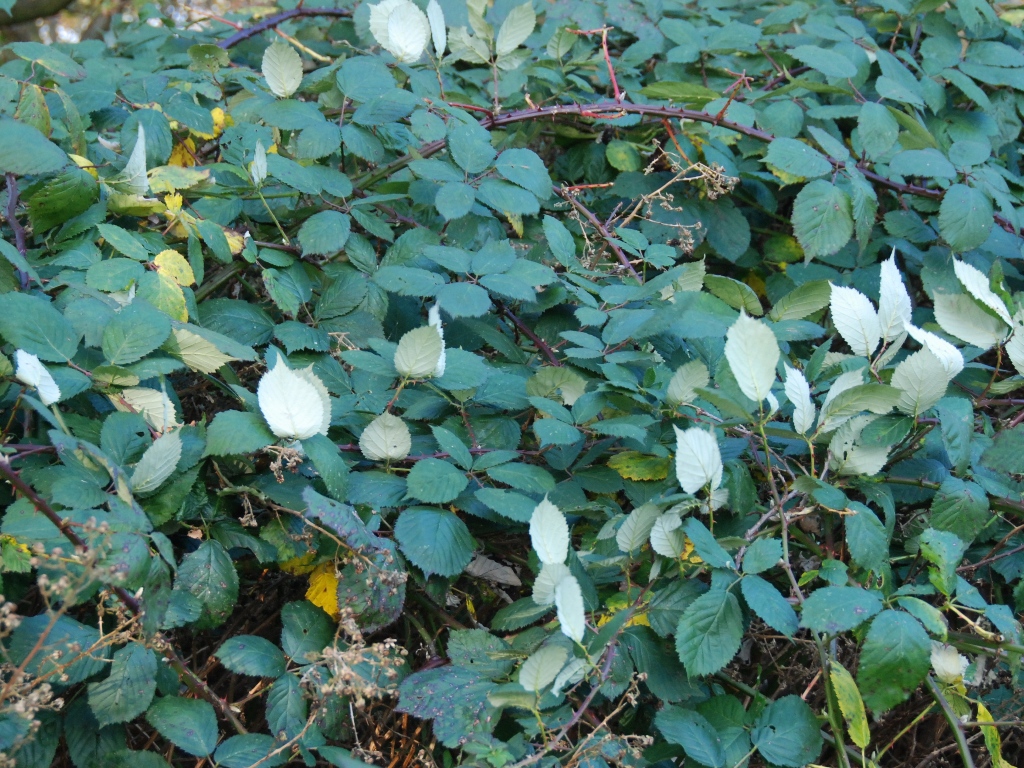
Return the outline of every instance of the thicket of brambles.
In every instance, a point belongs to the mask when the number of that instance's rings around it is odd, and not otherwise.
[[[1008,766],[1023,753],[1020,609],[1024,603],[1024,302],[1022,298],[1024,11],[978,0],[873,2],[387,0],[330,7],[285,6],[177,28],[151,4],[96,42],[6,45],[0,72],[0,173],[5,174],[0,270],[0,558],[0,766],[324,765],[543,767]]]

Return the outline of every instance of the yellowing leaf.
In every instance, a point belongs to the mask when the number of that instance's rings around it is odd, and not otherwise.
[[[166,165],[149,170],[149,177],[150,189],[155,193],[172,193],[178,190],[191,188],[211,178],[209,169],[199,170],[193,168],[175,165]]]
[[[240,234],[230,229],[224,228],[224,234],[229,246],[230,251],[232,255],[237,255],[241,253],[244,247],[244,237]]]
[[[628,451],[614,455],[608,462],[608,466],[625,479],[636,481],[653,481],[665,479],[668,475],[671,464],[670,459],[645,455],[636,451]]]
[[[214,128],[212,133],[205,133],[197,131],[192,131],[193,136],[207,140],[210,140],[218,137],[222,134],[225,127],[234,125],[233,119],[228,114],[227,116],[222,108],[216,107],[210,112]]]
[[[305,575],[310,573],[316,569],[312,563],[317,557],[317,553],[309,551],[304,554],[291,558],[280,563],[279,566],[282,571],[295,575]]]
[[[186,301],[181,288],[171,277],[160,273],[148,272],[143,275],[138,284],[137,295],[147,301],[155,307],[174,319],[184,322],[188,320]]]
[[[331,616],[335,617],[339,616],[338,597],[338,581],[335,571],[334,562],[327,562],[315,568],[310,576],[309,585],[305,596],[307,600],[322,609]]]
[[[182,167],[191,167],[197,164],[195,155],[196,149],[194,141],[190,138],[186,138],[185,140],[174,145],[169,159],[168,160],[168,165]]]
[[[185,329],[175,328],[162,348],[185,363],[190,369],[209,374],[215,372],[226,363],[236,359],[219,351],[215,345],[198,335]]]
[[[153,262],[159,274],[169,277],[181,286],[190,286],[196,281],[191,267],[186,259],[174,250],[167,249],[154,256]]]

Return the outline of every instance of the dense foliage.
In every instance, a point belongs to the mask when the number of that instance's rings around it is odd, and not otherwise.
[[[3,476],[0,740],[4,766],[108,766],[329,764],[539,766],[891,765],[924,758],[1004,766],[1019,751],[1021,610],[1024,599],[1024,315],[1022,258],[1024,65],[1022,15],[978,0],[883,0],[879,4],[558,0],[542,3],[385,0],[346,8],[306,8],[177,30],[153,5],[100,40],[71,45],[9,44],[0,71],[0,171],[6,175],[0,290],[0,472]]]

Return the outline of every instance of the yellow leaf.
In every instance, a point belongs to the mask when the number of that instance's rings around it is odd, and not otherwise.
[[[670,459],[646,455],[636,451],[627,451],[614,456],[608,461],[608,465],[625,479],[641,481],[663,480],[668,476],[670,465]]]
[[[335,567],[333,562],[327,562],[317,567],[310,576],[309,585],[306,594],[306,599],[333,617],[337,617],[339,613],[337,589],[338,589],[338,580],[335,573]]]
[[[72,159],[78,167],[85,170],[97,180],[99,177],[93,162],[82,156],[74,154],[69,154],[68,157]]]
[[[180,328],[175,328],[162,348],[185,363],[190,369],[209,374],[215,372],[226,363],[236,359],[219,351],[216,346],[193,332]]]
[[[196,281],[191,267],[186,259],[174,250],[167,249],[161,252],[155,256],[153,262],[160,274],[168,276],[180,286],[190,286]]]
[[[173,147],[172,152],[168,161],[168,165],[183,167],[191,167],[196,165],[195,153],[196,149],[194,141],[190,138],[187,138],[183,141],[178,143]]]
[[[241,253],[244,247],[244,236],[230,229],[224,228],[224,233],[228,243],[230,251],[233,255],[237,255]]]
[[[309,551],[302,555],[294,557],[280,563],[279,566],[281,570],[294,575],[305,575],[311,573],[315,568],[313,563],[317,556],[316,552]]]
[[[165,195],[164,199],[164,203],[167,209],[166,215],[169,219],[177,216],[180,214],[183,202],[183,199],[181,195],[175,192],[175,193]]]
[[[212,133],[205,133],[196,131],[192,131],[193,135],[202,139],[209,140],[220,136],[226,126],[234,125],[233,120],[230,116],[226,115],[222,108],[216,107],[210,112],[214,127]]]
[[[137,295],[145,300],[172,318],[186,323],[188,319],[186,302],[182,289],[174,280],[166,275],[154,272],[146,272],[138,282]]]

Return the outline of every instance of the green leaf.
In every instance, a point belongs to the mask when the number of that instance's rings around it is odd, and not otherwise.
[[[249,635],[237,635],[226,640],[217,651],[216,655],[224,666],[233,672],[246,675],[277,678],[285,672],[286,664],[284,655],[280,649],[265,638]]]
[[[223,622],[234,608],[238,595],[238,576],[230,556],[221,544],[215,541],[206,540],[195,551],[185,556],[179,566],[174,589],[187,591],[203,605],[203,615],[199,626],[217,626]]]
[[[464,522],[451,512],[429,507],[414,507],[406,510],[400,515],[395,526],[395,535],[406,557],[428,576],[435,574],[450,577],[458,575],[470,561],[476,544]]]
[[[288,761],[289,757],[287,752],[282,752],[272,757],[267,756],[278,748],[278,744],[271,735],[248,733],[229,737],[216,748],[215,759],[216,765],[226,768],[250,768],[255,765],[272,767],[282,765]]]
[[[620,140],[614,140],[608,143],[605,152],[608,163],[615,169],[628,172],[639,171],[643,164],[642,159],[637,149],[632,143]]]
[[[437,290],[436,299],[439,306],[449,315],[454,318],[467,317],[478,317],[486,314],[491,306],[490,298],[486,290],[480,286],[462,282],[446,284]]]
[[[65,317],[46,300],[26,294],[10,292],[0,295],[0,334],[11,344],[46,361],[55,362],[66,362],[76,354],[81,335]]]
[[[931,642],[927,633],[918,621],[907,613],[895,610],[886,610],[877,616],[871,625],[861,651],[857,679],[865,704],[876,713],[881,713],[906,700],[924,679],[930,667]]]
[[[110,673],[104,681],[88,684],[89,705],[100,727],[115,723],[131,721],[148,708],[156,690],[157,660],[153,651],[136,642],[132,642],[114,653]]]
[[[817,759],[823,746],[818,722],[811,708],[797,695],[789,695],[772,702],[758,717],[751,735],[752,743],[764,759],[771,764],[791,768],[801,768]]]
[[[141,240],[134,234],[118,226],[110,224],[98,224],[97,229],[101,237],[115,250],[136,261],[145,262],[149,261],[149,252]]]
[[[479,186],[477,190],[477,200],[500,213],[516,215],[533,215],[539,213],[539,202],[535,195],[514,184],[494,179],[485,179]]]
[[[836,51],[826,49],[813,45],[803,45],[792,49],[789,53],[800,61],[830,78],[854,78],[857,73],[857,68],[848,58]]]
[[[464,473],[460,471],[449,462],[434,458],[425,458],[415,463],[407,478],[408,493],[411,497],[427,503],[445,503],[453,500],[467,487],[469,482]]]
[[[697,553],[704,561],[714,568],[721,568],[733,570],[736,568],[734,560],[715,538],[703,523],[695,517],[690,517],[684,525],[684,530],[692,542]]]
[[[458,166],[468,173],[475,174],[481,173],[490,167],[497,154],[490,142],[490,133],[475,124],[458,124],[448,132],[448,148],[452,158]]]
[[[69,167],[56,177],[50,180],[37,192],[30,197],[28,204],[29,216],[33,231],[40,233],[83,213],[99,198],[99,186],[96,180],[85,170],[75,167]]]
[[[0,119],[0,174],[12,173],[16,175],[38,175],[58,171],[70,162],[67,156],[58,146],[51,142],[37,129],[27,124],[8,119]]]
[[[653,99],[674,101],[686,104],[692,104],[702,108],[709,102],[720,98],[722,94],[697,83],[676,81],[659,81],[650,84],[641,89],[641,94]]]
[[[540,199],[544,200],[550,197],[552,190],[552,183],[545,164],[537,154],[530,149],[507,149],[499,155],[495,164],[495,170],[505,179],[530,191]]]
[[[722,589],[714,589],[698,598],[686,608],[679,620],[676,636],[676,650],[689,675],[694,676],[708,675],[718,671],[731,661],[739,649],[743,633],[742,613],[737,598],[729,591]]]
[[[807,184],[800,192],[794,202],[792,220],[795,235],[808,258],[827,256],[836,252],[848,242],[853,232],[853,223],[850,198],[847,193],[828,181],[819,179]]]
[[[782,545],[780,540],[772,538],[757,538],[748,548],[743,557],[742,567],[744,574],[756,574],[761,573],[778,564],[782,557]]]
[[[892,148],[896,142],[899,130],[899,124],[886,107],[873,101],[867,101],[861,107],[858,119],[858,133],[862,144],[867,153],[875,158],[882,156]]]
[[[476,192],[473,187],[461,182],[450,182],[442,185],[434,200],[434,204],[439,214],[449,221],[462,218],[470,212],[475,201]]]
[[[955,477],[947,477],[932,499],[930,521],[931,527],[940,531],[947,531],[955,535],[964,542],[971,543],[981,532],[992,519],[987,495],[982,487],[975,482],[965,481]]]
[[[161,346],[171,333],[170,319],[164,314],[145,302],[137,301],[115,314],[104,330],[102,340],[102,348],[107,360],[114,365],[123,365],[135,362]]]
[[[845,586],[832,586],[815,590],[803,604],[800,625],[820,633],[835,634],[853,629],[869,619],[882,609],[882,602],[877,593],[859,587]]]
[[[799,177],[812,178],[824,176],[832,172],[833,168],[832,163],[822,154],[804,142],[788,138],[777,138],[770,143],[765,158],[766,163],[790,175]]]
[[[568,659],[569,652],[563,645],[549,644],[542,647],[534,653],[525,661],[520,669],[518,679],[525,690],[533,692],[538,692],[544,689],[553,681]]]
[[[527,2],[513,8],[509,12],[498,31],[495,43],[495,51],[498,56],[504,56],[511,53],[528,38],[535,28],[536,20],[532,2]]]
[[[726,768],[726,758],[720,738],[715,729],[701,714],[681,707],[669,705],[658,711],[654,724],[669,742],[682,746],[688,757],[709,768]]]
[[[321,609],[306,601],[286,603],[281,610],[281,646],[287,656],[300,665],[308,662],[307,655],[319,653],[333,639],[334,631],[332,619]]]
[[[860,565],[876,572],[882,571],[888,563],[889,555],[889,536],[883,524],[868,507],[858,502],[850,502],[848,510],[853,513],[844,516],[846,531],[846,542],[851,554]]]
[[[581,439],[582,433],[576,428],[555,419],[545,418],[534,421],[533,429],[539,440],[542,448],[551,445],[574,445]]]
[[[429,325],[413,329],[404,334],[400,340],[394,355],[394,366],[399,375],[408,379],[421,379],[434,376],[444,349],[444,345],[440,334],[435,327]]]
[[[956,569],[959,565],[968,547],[966,543],[952,533],[929,528],[920,534],[919,541],[921,555],[934,566],[929,573],[930,581],[943,594],[948,596],[953,592],[957,578]]]
[[[577,262],[575,243],[568,229],[558,220],[550,216],[544,215],[543,220],[544,233],[551,251],[560,264],[564,266],[569,266]]]
[[[982,245],[987,239],[993,227],[993,208],[989,197],[979,190],[962,184],[956,184],[949,188],[944,195],[940,207],[938,221],[941,236],[955,252],[967,251]]]
[[[348,215],[334,210],[326,210],[315,214],[305,221],[299,231],[298,238],[304,255],[310,255],[329,256],[340,252],[347,241],[351,231],[351,220]]]
[[[178,697],[166,697],[159,700],[150,707],[146,716],[150,724],[163,736],[180,749],[196,757],[205,757],[211,754],[216,746],[218,737],[217,719],[212,705],[203,700],[189,699]]]
[[[221,456],[252,453],[276,442],[277,438],[271,433],[263,418],[255,413],[236,411],[223,411],[215,416],[207,431],[206,455]]]
[[[767,624],[774,629],[789,637],[795,635],[799,628],[799,624],[796,613],[793,608],[778,590],[768,582],[759,576],[753,575],[745,575],[742,580],[740,585],[745,600],[752,611],[756,614]]]
[[[140,495],[150,494],[161,486],[171,475],[175,470],[182,455],[182,440],[179,432],[165,434],[154,441],[145,452],[135,468],[130,481],[133,492]]]
[[[956,178],[956,169],[942,153],[932,147],[921,150],[908,150],[896,154],[889,163],[890,173],[902,176],[918,176],[926,178],[933,178],[952,179]]]

